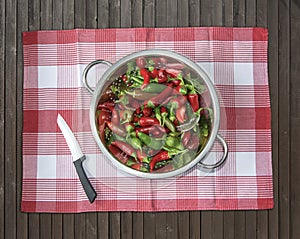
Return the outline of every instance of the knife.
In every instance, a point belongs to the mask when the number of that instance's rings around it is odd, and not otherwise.
[[[57,119],[57,123],[64,137],[71,152],[73,158],[73,162],[75,166],[78,175],[85,192],[91,204],[92,203],[93,203],[97,195],[86,174],[83,168],[82,162],[87,158],[83,154],[80,147],[78,142],[75,137],[75,136],[71,130],[66,122],[60,114],[58,114]]]

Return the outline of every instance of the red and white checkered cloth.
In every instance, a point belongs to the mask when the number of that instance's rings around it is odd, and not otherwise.
[[[76,30],[25,32],[23,36],[24,54],[24,100],[23,111],[24,117],[23,140],[23,174],[22,211],[31,212],[73,212],[96,211],[165,211],[190,210],[268,209],[273,207],[273,198],[270,107],[267,66],[268,31],[262,28],[194,28],[156,28]],[[101,152],[94,140],[89,125],[89,109],[91,96],[80,81],[84,67],[90,62],[96,59],[103,59],[113,62],[130,53],[148,48],[161,48],[176,51],[188,57],[204,68],[211,77],[219,94],[221,109],[221,117],[220,134],[228,141],[229,153],[225,166],[212,172],[204,172],[195,168],[176,178],[157,180],[142,179],[127,175],[117,170]],[[98,194],[96,201],[90,204],[78,179],[69,149],[56,123],[58,112],[64,117],[76,136],[87,159],[84,166]],[[207,160],[215,160],[222,155],[222,150],[216,143]],[[89,79],[96,81],[104,69],[100,69],[91,73]]]

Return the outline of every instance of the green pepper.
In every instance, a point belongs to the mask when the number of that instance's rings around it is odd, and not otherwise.
[[[144,92],[153,93],[161,93],[167,86],[162,84],[152,83],[148,84],[143,90]]]
[[[161,114],[160,109],[161,108],[157,107],[155,108],[154,109],[155,117],[157,118],[160,124],[161,126],[162,124],[162,118]]]
[[[158,150],[162,148],[164,144],[164,142],[162,141],[149,136],[150,135],[145,134],[141,132],[138,132],[138,138],[147,146],[153,149]]]
[[[129,137],[126,138],[127,141],[133,148],[141,150],[142,148],[142,144],[140,140],[138,138],[129,136]]]
[[[167,129],[168,127],[171,132],[175,132],[176,130],[176,129],[174,125],[170,119],[166,118],[165,117],[164,122],[167,127]]]

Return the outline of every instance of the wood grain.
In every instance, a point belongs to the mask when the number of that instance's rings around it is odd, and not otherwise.
[[[299,1],[283,0],[190,0],[186,1],[174,0],[142,0],[93,0],[89,1],[73,0],[29,0],[0,0],[0,209],[0,238],[113,238],[233,238],[300,238],[300,190],[297,183],[300,179],[299,146],[298,148],[300,109],[300,88],[299,83],[300,65],[300,6]],[[238,27],[251,26],[268,27],[269,37],[268,63],[272,114],[272,148],[275,209],[267,211],[206,211],[147,213],[121,212],[111,212],[72,214],[29,214],[20,212],[22,168],[22,142],[21,138],[23,123],[22,105],[23,101],[23,71],[22,32],[44,29],[101,28],[114,27],[160,27],[193,26],[233,26]]]

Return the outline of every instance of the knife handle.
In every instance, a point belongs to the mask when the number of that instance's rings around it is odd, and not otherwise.
[[[86,159],[85,155],[82,156],[82,157],[73,162],[75,166],[76,170],[82,185],[87,196],[91,204],[92,203],[93,203],[97,195],[97,194],[94,189],[89,180],[83,168],[82,162]]]

